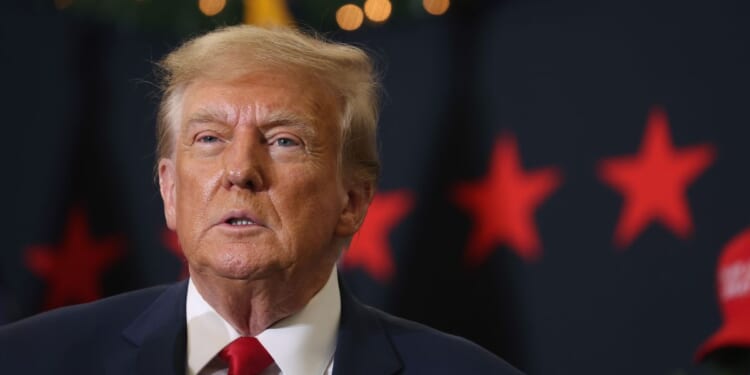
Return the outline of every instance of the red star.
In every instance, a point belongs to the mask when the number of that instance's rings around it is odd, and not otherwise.
[[[361,266],[375,279],[381,282],[387,282],[392,278],[394,271],[394,263],[392,257],[392,251],[388,240],[388,236],[392,229],[411,209],[413,205],[413,197],[408,191],[401,190],[385,193],[379,193],[374,197],[362,226],[353,239],[342,261],[342,266],[346,268]]]
[[[677,236],[684,239],[693,232],[693,226],[686,194],[687,187],[715,160],[715,149],[710,145],[684,147],[678,150],[672,144],[667,116],[661,108],[655,106],[650,112],[640,150],[636,155],[611,158],[600,163],[598,170],[600,179],[623,194],[625,201],[614,236],[616,246],[623,248],[631,244],[651,221],[659,221]]]
[[[498,244],[506,244],[523,259],[529,261],[538,259],[541,254],[541,244],[534,220],[534,212],[558,187],[562,181],[561,173],[555,168],[549,167],[530,172],[523,170],[515,137],[511,135],[502,135],[496,142],[491,158],[490,169],[484,180],[473,183],[463,183],[457,186],[454,196],[456,203],[471,213],[475,220],[475,226],[470,236],[466,256],[467,263],[475,267],[484,262]]]
[[[187,266],[186,259],[179,243],[178,237],[175,231],[166,228],[162,233],[162,242],[172,254],[181,260],[182,266],[178,279],[182,280],[190,275]]]
[[[26,249],[26,263],[30,270],[38,276],[46,280],[48,287],[44,304],[45,310],[75,303],[81,303],[96,300],[102,296],[100,279],[104,271],[116,261],[122,254],[122,241],[118,238],[110,237],[95,241],[90,237],[87,220],[82,210],[74,208],[71,212],[62,242],[59,246],[47,245],[39,245],[31,246]]]

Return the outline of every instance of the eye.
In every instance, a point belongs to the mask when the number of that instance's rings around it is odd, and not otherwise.
[[[291,147],[299,145],[299,142],[298,142],[291,138],[285,137],[281,137],[276,139],[271,143],[283,147]]]
[[[219,138],[215,136],[211,135],[204,135],[197,138],[197,142],[204,143],[213,143],[219,141]]]

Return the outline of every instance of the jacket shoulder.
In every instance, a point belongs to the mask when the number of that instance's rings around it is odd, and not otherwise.
[[[376,316],[391,339],[393,344],[403,361],[405,373],[412,373],[453,374],[457,373],[476,374],[523,375],[520,371],[492,353],[478,345],[464,338],[442,332],[428,326],[391,315],[371,307],[364,306],[370,313]]]
[[[33,363],[35,353],[45,352],[49,360],[56,354],[81,352],[96,353],[120,337],[122,331],[158,297],[169,286],[158,286],[122,294],[89,303],[60,308],[43,313],[12,323],[0,327],[0,364],[26,363]]]
[[[38,314],[4,326],[0,326],[0,340],[8,336],[31,333],[36,331],[50,334],[70,332],[79,332],[82,327],[97,328],[116,325],[120,322],[132,319],[145,309],[153,300],[165,290],[168,286],[158,286],[125,293],[88,303],[64,307]]]

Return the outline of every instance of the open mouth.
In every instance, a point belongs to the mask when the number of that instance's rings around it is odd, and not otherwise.
[[[247,218],[230,218],[225,221],[225,223],[234,226],[245,226],[253,225],[257,224],[253,221]]]

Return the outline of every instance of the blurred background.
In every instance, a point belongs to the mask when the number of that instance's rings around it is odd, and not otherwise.
[[[159,99],[153,63],[185,39],[219,26],[242,23],[303,25],[332,39],[362,46],[375,57],[384,85],[380,134],[383,168],[379,191],[362,230],[341,262],[345,279],[361,300],[391,312],[473,340],[530,374],[704,374],[693,362],[694,351],[721,325],[714,274],[722,246],[750,224],[750,176],[747,165],[750,112],[750,5],[747,1],[649,0],[462,0],[30,0],[1,5],[0,26],[5,179],[5,198],[12,210],[6,220],[0,262],[0,325],[46,310],[187,277],[176,238],[165,226],[159,194],[153,179],[155,109]]]

